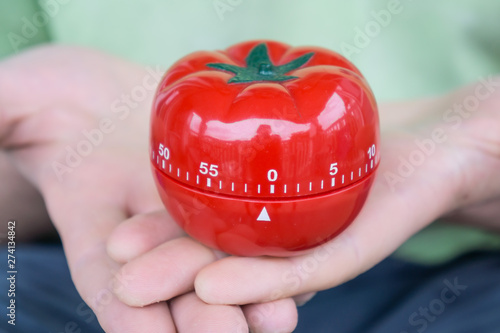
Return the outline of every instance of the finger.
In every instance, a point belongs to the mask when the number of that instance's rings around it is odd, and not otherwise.
[[[306,255],[289,258],[247,258],[229,257],[218,261],[204,268],[198,275],[195,282],[195,289],[200,298],[211,304],[245,304],[262,302],[330,288],[353,278],[370,268],[397,249],[403,242],[453,205],[455,175],[451,175],[442,158],[436,153],[435,159],[430,159],[410,177],[406,179],[405,186],[395,190],[390,187],[383,177],[384,170],[390,170],[391,158],[385,159],[386,166],[382,165],[366,204],[354,222],[340,235]]]
[[[120,224],[114,229],[109,238],[107,244],[107,252],[111,258],[118,262],[124,263],[136,258],[163,243],[169,240],[180,237],[184,234],[183,230],[174,222],[165,209],[149,213],[136,215]]]
[[[108,332],[174,332],[175,327],[169,313],[168,307],[164,302],[148,307],[137,309],[124,304],[115,296],[116,292],[127,287],[129,278],[119,270],[120,266],[106,255],[106,240],[113,228],[126,218],[125,209],[116,203],[111,203],[104,198],[109,195],[104,191],[93,191],[94,204],[81,205],[88,194],[86,189],[82,189],[71,197],[71,201],[66,200],[67,192],[59,187],[51,187],[44,190],[44,196],[47,200],[47,207],[55,223],[62,240],[74,284],[83,299],[96,314],[102,327]]]
[[[242,306],[243,312],[252,333],[267,332],[291,332],[296,328],[298,320],[298,315],[296,306],[294,300],[289,298],[263,303],[253,304]]]
[[[120,290],[127,287],[129,278],[119,270],[119,266],[110,259],[106,259],[105,249],[103,245],[101,248],[96,248],[93,252],[87,251],[85,255],[79,258],[78,265],[72,269],[72,276],[76,286],[84,300],[94,312],[99,320],[101,326],[107,332],[175,332],[175,325],[171,316],[167,303],[163,302],[141,308],[131,307],[120,301],[114,294]]]
[[[132,306],[142,306],[160,301],[167,300],[179,295],[193,290],[194,279],[196,275],[203,267],[217,259],[214,251],[189,238],[184,237],[172,240],[161,245],[124,265],[120,271],[128,277],[127,286],[117,291],[116,294],[123,302]]]
[[[179,332],[186,333],[212,332],[217,333],[244,333],[248,332],[248,326],[242,311],[238,306],[220,305],[209,305],[203,302],[192,292],[178,297],[170,301],[171,312],[177,328]]]
[[[316,294],[316,292],[308,292],[310,293],[306,293],[294,296],[293,298],[297,306],[302,306],[304,305],[312,299]]]

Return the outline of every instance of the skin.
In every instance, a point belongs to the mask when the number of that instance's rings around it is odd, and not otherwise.
[[[249,331],[246,316],[250,317],[260,306],[212,306],[201,301],[193,292],[196,273],[203,267],[217,259],[220,255],[186,237],[165,212],[151,177],[148,158],[148,136],[150,107],[155,84],[153,76],[143,67],[91,50],[59,46],[46,46],[26,52],[0,62],[0,147],[16,168],[7,167],[1,170],[21,174],[17,182],[8,183],[10,194],[15,189],[20,193],[14,197],[24,205],[40,203],[40,197],[32,199],[38,191],[44,199],[48,213],[61,238],[74,283],[85,302],[93,309],[106,332],[192,332],[207,331],[214,326],[219,332]],[[169,298],[176,296],[170,303],[162,302],[155,296],[155,304],[135,307],[120,301],[122,291],[142,282],[137,278],[127,273],[130,267],[122,263],[143,257],[146,262],[149,255],[169,248],[169,255],[161,259],[173,269],[181,267],[180,257],[190,265],[180,275],[175,274]],[[75,150],[85,137],[83,132],[104,128],[106,133],[98,144],[92,145],[88,154],[70,168],[71,172],[55,172],[53,166],[55,161],[67,166],[68,147]],[[259,323],[265,330],[290,331],[295,325],[297,318],[294,300],[286,299],[274,302],[282,314],[280,318]],[[135,236],[125,235],[135,246],[110,247],[108,252],[108,242],[113,231],[120,240],[119,225],[129,225],[155,233],[154,239],[142,230]],[[133,99],[133,93],[140,86],[149,87],[147,96]],[[205,319],[194,324],[190,317],[194,313]],[[100,123],[104,117],[111,119],[103,128]],[[38,205],[34,212],[43,214],[44,208]],[[162,278],[152,271],[155,284]],[[116,113],[116,107],[125,105],[126,109]],[[148,284],[142,286],[146,296],[152,296],[146,292]],[[29,220],[23,216],[17,215],[18,220]]]
[[[280,259],[260,258],[226,258],[204,268],[197,276],[195,283],[197,293],[204,301],[214,304],[242,304],[272,299],[277,290],[280,297],[289,297],[297,294],[331,288],[351,279],[369,269],[389,255],[412,235],[442,215],[451,221],[454,217],[464,224],[487,227],[500,232],[498,208],[500,191],[500,178],[498,172],[500,165],[500,79],[495,78],[496,90],[481,102],[478,109],[465,118],[454,128],[451,123],[444,120],[442,116],[449,106],[461,102],[474,95],[477,83],[444,96],[422,102],[393,104],[382,109],[382,121],[388,119],[383,138],[381,166],[373,188],[365,206],[354,222],[345,232],[325,246],[323,252],[318,251],[301,257]],[[436,146],[435,151],[401,183],[391,186],[386,179],[387,172],[397,172],[400,156],[406,157],[417,148],[413,140],[423,140],[432,136],[432,132],[438,128],[443,128],[448,138]],[[307,274],[301,273],[310,262],[316,262],[315,269]],[[407,119],[396,119],[398,110],[410,113]],[[491,208],[487,211],[479,211],[480,218],[476,215],[483,204]],[[292,276],[296,280],[289,279],[285,282],[284,277]],[[247,267],[243,275],[242,268]]]
[[[201,331],[242,332],[291,332],[297,323],[296,303],[305,303],[317,291],[336,286],[364,272],[389,255],[409,237],[442,215],[475,225],[478,205],[491,204],[500,196],[500,178],[497,171],[500,166],[500,81],[495,81],[496,89],[481,102],[478,110],[463,118],[457,128],[443,119],[443,111],[475,92],[477,84],[429,100],[409,101],[381,106],[383,137],[381,151],[383,157],[375,183],[365,206],[351,226],[335,239],[306,255],[290,258],[252,258],[230,257],[212,250],[185,236],[167,214],[157,195],[150,173],[147,147],[149,108],[153,90],[141,102],[124,99],[150,74],[139,66],[90,50],[56,46],[31,50],[0,63],[0,145],[21,174],[33,187],[26,187],[26,193],[40,191],[49,214],[62,240],[74,282],[82,297],[96,313],[101,324],[107,332],[197,332]],[[68,146],[75,148],[84,137],[81,130],[97,129],[103,116],[111,118],[115,128],[69,173],[57,176],[53,169],[53,161],[65,162]],[[406,158],[416,149],[415,140],[429,139],[436,128],[442,128],[447,136],[419,166],[401,182],[391,185],[386,178],[388,171],[397,174],[401,156]],[[480,225],[499,230],[498,213],[494,209],[488,214],[483,214]],[[117,100],[123,100],[130,112],[121,119],[112,110]]]
[[[351,226],[335,239],[304,256],[287,258],[255,258],[227,257],[206,266],[196,275],[195,290],[201,299],[210,304],[250,304],[291,297],[305,301],[317,291],[337,286],[363,273],[388,256],[411,236],[440,217],[449,222],[482,227],[495,232],[500,232],[499,215],[500,179],[498,172],[500,161],[500,79],[496,76],[491,83],[491,92],[481,100],[478,108],[459,120],[450,121],[442,116],[456,103],[462,103],[470,97],[482,83],[478,82],[444,95],[429,99],[388,104],[380,106],[383,133],[382,148],[382,160],[376,181],[363,209]],[[391,184],[386,178],[388,173],[397,174],[401,163],[400,157],[408,159],[411,153],[418,149],[415,140],[421,142],[434,136],[437,129],[439,142],[435,141],[435,148],[415,170],[400,182]],[[118,228],[108,244],[112,248],[123,247],[128,236],[135,230],[135,226],[123,224]],[[152,301],[130,288],[120,293],[120,298],[129,304],[148,304]],[[143,256],[126,264],[123,268],[134,267],[134,275],[146,278],[146,263]],[[168,252],[150,253],[146,257],[153,263]],[[269,318],[276,309],[271,307],[259,313],[260,318]],[[143,237],[154,244],[156,236],[146,230]],[[161,276],[167,274],[170,270],[166,268],[157,273]],[[166,290],[164,299],[168,298],[171,290]]]

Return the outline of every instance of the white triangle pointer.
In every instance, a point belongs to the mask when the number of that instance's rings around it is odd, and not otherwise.
[[[257,219],[257,221],[271,221],[267,211],[265,207],[264,207],[260,213]]]

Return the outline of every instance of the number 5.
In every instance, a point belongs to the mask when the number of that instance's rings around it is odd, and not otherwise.
[[[218,176],[218,169],[217,171],[218,165],[216,165],[212,164],[211,166],[210,164],[210,169],[209,174],[214,177]]]
[[[338,172],[338,169],[337,162],[330,164],[330,174],[331,176],[335,176]]]
[[[208,163],[204,162],[201,162],[199,172],[202,174],[207,174],[208,172]]]

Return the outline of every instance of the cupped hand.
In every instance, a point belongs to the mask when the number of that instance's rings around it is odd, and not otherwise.
[[[52,221],[61,237],[74,283],[85,302],[94,310],[102,327],[108,332],[189,332],[193,331],[248,332],[247,318],[262,305],[256,304],[242,310],[239,306],[209,305],[203,302],[192,292],[194,279],[199,269],[217,259],[213,251],[183,236],[182,232],[167,216],[159,199],[150,174],[148,154],[148,128],[149,110],[152,96],[162,74],[158,68],[145,68],[92,50],[63,46],[44,46],[21,54],[0,62],[0,147],[5,150],[21,172],[42,194]],[[271,303],[287,318],[286,326],[291,324],[296,313],[289,300],[282,300]],[[119,225],[116,237],[131,230],[127,225],[137,229],[121,247],[117,241],[108,246],[109,237]],[[141,272],[148,278],[141,281],[134,275],[127,274],[139,258],[150,265]],[[269,318],[260,325],[278,330],[286,330],[279,321]],[[134,302],[126,298],[124,290],[139,290]],[[170,282],[174,291],[166,294],[164,290]],[[140,244],[128,251],[126,242]],[[152,296],[152,302],[141,302],[140,298],[147,299]],[[123,266],[123,260],[130,260],[130,265]],[[170,302],[158,302],[174,297]],[[125,304],[116,294],[132,306]]]
[[[197,295],[204,301],[211,304],[246,304],[270,301],[331,288],[350,280],[369,269],[388,256],[411,236],[442,215],[469,211],[469,207],[498,198],[500,194],[500,90],[500,78],[488,77],[472,85],[447,95],[426,100],[397,103],[381,107],[381,120],[384,131],[382,135],[381,162],[373,187],[365,205],[357,218],[347,229],[334,239],[302,256],[286,258],[251,258],[227,257],[205,267],[196,277],[195,286]],[[495,224],[498,231],[500,227],[497,214]]]

